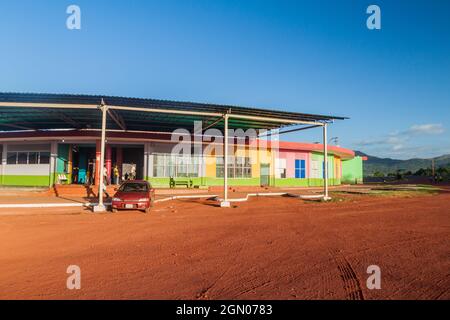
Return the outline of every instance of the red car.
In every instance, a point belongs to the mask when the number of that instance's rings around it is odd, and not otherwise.
[[[149,213],[150,209],[153,205],[155,197],[155,191],[151,186],[149,182],[141,180],[131,180],[123,183],[117,190],[112,199],[112,212],[117,212],[117,210],[122,209],[140,210],[146,212],[144,213]]]

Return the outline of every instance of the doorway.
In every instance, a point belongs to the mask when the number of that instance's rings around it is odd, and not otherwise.
[[[270,164],[260,164],[260,185],[263,186],[269,186],[270,180]]]
[[[144,179],[144,149],[143,145],[121,145],[119,150],[114,144],[112,147],[112,161],[114,165],[118,165],[121,176],[121,180],[133,179],[142,180]],[[118,162],[118,158],[122,158],[122,160]],[[119,152],[122,154],[118,157]]]
[[[92,184],[95,171],[95,152],[96,154],[95,146],[88,146],[74,145],[72,148],[73,165],[72,172],[72,184]]]

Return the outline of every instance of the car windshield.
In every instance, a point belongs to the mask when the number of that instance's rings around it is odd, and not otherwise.
[[[148,185],[145,183],[124,183],[119,189],[119,191],[126,192],[147,192],[148,190]]]

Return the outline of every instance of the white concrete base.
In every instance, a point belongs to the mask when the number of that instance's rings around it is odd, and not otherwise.
[[[0,209],[5,208],[49,208],[56,207],[54,208],[71,207],[93,207],[99,205],[96,203],[86,203],[73,202],[69,203],[39,203],[17,204],[0,204]],[[107,206],[111,205],[111,203],[106,202],[103,204]]]
[[[230,202],[228,201],[221,201],[220,206],[223,207],[230,207]]]
[[[94,206],[93,207],[93,212],[105,212],[106,210],[106,209],[105,205],[96,205]]]
[[[328,201],[332,199],[333,198],[329,197],[324,196],[323,199],[324,201]]]

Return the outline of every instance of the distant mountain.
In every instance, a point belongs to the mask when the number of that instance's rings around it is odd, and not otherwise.
[[[372,176],[376,172],[380,172],[386,174],[390,173],[394,173],[398,170],[402,170],[414,172],[422,168],[424,169],[431,168],[432,164],[432,159],[434,159],[435,163],[435,168],[444,167],[450,167],[450,154],[444,155],[438,157],[432,158],[427,159],[419,158],[415,158],[406,160],[402,160],[387,158],[382,158],[371,156],[359,151],[355,151],[355,154],[361,156],[367,156],[369,160],[363,161],[364,175],[367,176]]]

